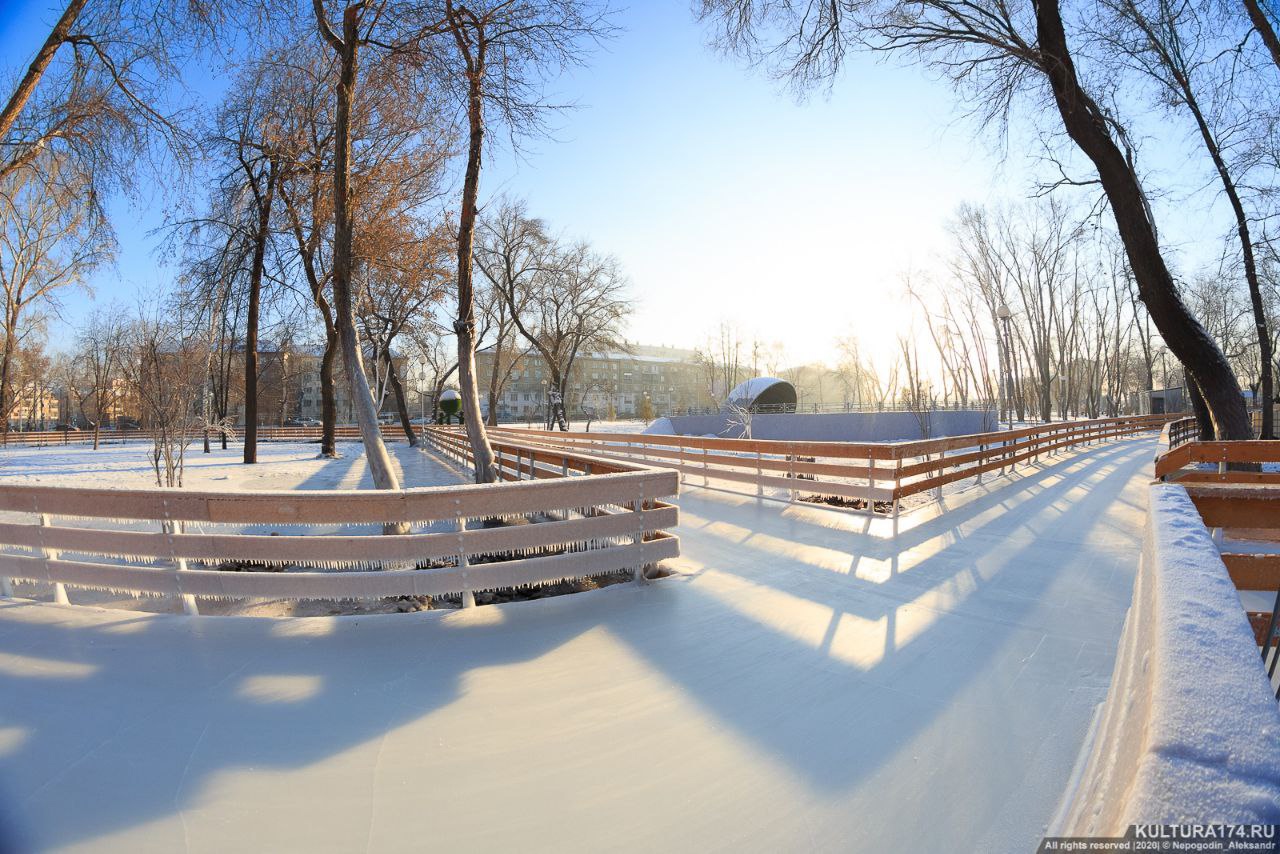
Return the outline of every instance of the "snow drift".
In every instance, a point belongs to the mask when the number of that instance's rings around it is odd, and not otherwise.
[[[1263,669],[1252,632],[1218,551],[1186,491],[1176,484],[1151,485],[1143,554],[1108,696],[1099,711],[1094,740],[1078,784],[1067,794],[1054,835],[1119,835],[1131,824],[1196,822],[1247,823],[1280,823],[1280,712]]]

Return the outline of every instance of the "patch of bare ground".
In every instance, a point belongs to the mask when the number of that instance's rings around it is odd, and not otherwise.
[[[859,498],[851,498],[840,496],[813,494],[799,496],[798,500],[807,503],[822,504],[830,506],[860,510],[865,510],[867,506],[867,500]],[[892,513],[893,506],[891,501],[874,501],[872,508],[873,513],[888,515]]]

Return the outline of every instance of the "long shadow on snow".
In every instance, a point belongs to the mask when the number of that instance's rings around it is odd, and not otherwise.
[[[294,769],[317,763],[457,701],[463,675],[474,669],[533,661],[594,628],[605,628],[755,747],[776,757],[813,788],[844,788],[865,779],[928,727],[990,656],[1064,567],[1042,567],[1022,600],[1009,603],[1006,622],[992,622],[952,678],[920,685],[908,669],[934,638],[965,634],[972,618],[944,612],[905,648],[887,648],[881,661],[865,671],[743,614],[697,581],[658,583],[645,590],[609,590],[577,597],[502,607],[499,624],[444,619],[433,613],[334,619],[327,635],[281,633],[297,623],[269,620],[126,615],[88,628],[57,620],[7,622],[0,603],[0,656],[24,665],[0,668],[0,724],[25,734],[19,745],[0,760],[0,775],[29,826],[41,828],[41,845],[66,845],[141,824],[188,807],[215,773],[233,768]],[[1145,456],[1091,484],[1090,500],[1074,502],[1057,521],[1088,531],[1100,522]],[[256,675],[315,677],[315,693],[292,702],[266,703],[241,695],[243,680]],[[833,574],[828,606],[856,612],[866,591]],[[720,572],[742,575],[754,556],[749,542],[712,564]],[[1041,504],[1082,484],[1084,471],[1046,489]],[[890,708],[878,702],[886,684],[904,700]],[[403,650],[409,643],[420,655],[377,655],[372,650]]]
[[[820,645],[808,644],[744,614],[698,578],[679,589],[681,618],[666,624],[650,613],[643,622],[622,617],[605,624],[696,700],[759,749],[774,755],[815,788],[845,788],[863,779],[910,743],[1000,651],[1007,637],[1035,623],[1028,618],[1061,573],[1069,568],[1086,570],[1095,556],[1063,554],[1061,561],[1047,566],[1033,541],[1014,549],[987,585],[1020,571],[1019,596],[1003,598],[998,619],[980,617],[980,638],[947,655],[948,644],[973,635],[975,615],[961,611],[936,611],[929,626],[904,647],[886,641],[881,659],[867,670],[829,657]],[[1108,508],[1150,459],[1141,453],[1114,466],[1100,461],[1083,467],[1033,498],[1038,506],[1047,507],[1067,492],[1087,483],[1089,500],[1075,501],[1056,518],[1057,525],[1087,534],[1106,521]],[[795,562],[752,550],[749,539],[718,555],[710,569],[758,581],[775,571],[772,586],[790,592]],[[817,577],[831,579],[819,587],[809,584],[803,595],[838,612],[880,617],[889,614],[887,597],[868,607],[868,586],[820,569]],[[873,685],[923,700],[887,710],[878,705]],[[1106,643],[1115,642],[1128,600],[1114,603]],[[941,552],[915,568],[947,561]],[[921,668],[925,656],[943,655]],[[1026,483],[1009,483],[1008,489],[1026,488]],[[800,563],[799,572],[808,574],[811,568]],[[1012,696],[990,698],[993,705]],[[697,632],[689,625],[696,612]]]
[[[939,586],[980,557],[1029,535],[1021,530],[1068,497],[1073,490],[1088,488],[1087,478],[1093,475],[1107,476],[1116,469],[1115,458],[1129,461],[1124,449],[1110,450],[1095,457],[1070,459],[1041,470],[1035,478],[1058,477],[1056,483],[1028,483],[1028,479],[1008,481],[958,507],[902,533],[895,539],[822,524],[821,516],[832,511],[802,509],[803,517],[765,512],[753,515],[753,527],[737,540],[700,532],[685,535],[686,553],[690,544],[712,551],[725,566],[716,566],[754,584],[769,586],[825,606],[846,602],[843,612],[874,620],[883,615],[885,604],[904,601],[900,591],[925,592]],[[890,581],[874,581],[853,574],[864,558],[890,563]],[[693,506],[700,517],[716,515],[715,500],[687,494],[681,498],[682,509]],[[943,540],[931,554],[903,569],[901,557],[936,540]],[[1032,534],[1038,542],[1056,540],[1056,530]],[[827,555],[802,555],[804,549],[828,549]],[[1062,525],[1057,516],[1043,526],[1052,529]],[[1136,462],[1124,466],[1125,483]],[[752,560],[739,560],[744,550],[751,550]],[[1091,493],[1087,502],[1109,502]],[[1133,531],[1112,532],[1132,540]],[[985,515],[989,516],[976,527],[969,523]],[[777,548],[786,543],[797,543],[796,549]],[[791,568],[784,576],[777,568],[784,565]],[[838,569],[820,564],[842,562]],[[1085,544],[1066,541],[1077,548]],[[845,522],[839,515],[831,522]]]
[[[7,622],[4,611],[21,607],[0,602],[0,664],[0,726],[24,734],[18,748],[0,756],[0,783],[36,843],[50,847],[65,846],[148,822],[190,806],[208,779],[220,771],[239,768],[296,769],[324,760],[458,700],[462,676],[472,669],[515,664],[539,658],[599,624],[600,611],[625,607],[626,599],[601,592],[592,603],[539,602],[504,608],[501,624],[463,623],[432,613],[333,618],[329,635],[283,633],[298,622],[248,618],[188,618],[170,615],[138,617],[128,614],[88,629],[56,620]],[[245,680],[255,676],[314,677],[315,692],[297,701],[265,702],[244,693]],[[437,749],[434,738],[422,753]],[[416,654],[403,654],[408,643]]]

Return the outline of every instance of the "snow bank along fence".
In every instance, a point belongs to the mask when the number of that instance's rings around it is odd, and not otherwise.
[[[706,438],[693,436],[609,433],[571,433],[491,427],[492,436],[533,443],[549,448],[568,448],[615,460],[640,460],[692,476],[754,484],[761,495],[765,487],[873,503],[896,512],[900,499],[934,490],[953,482],[1012,467],[1059,449],[1157,430],[1174,416],[1154,415],[1059,423],[1028,428],[945,438],[891,443],[855,443]]]
[[[662,500],[678,493],[677,473],[596,459],[569,451],[555,452],[498,441],[506,483],[381,491],[204,492],[170,489],[125,490],[6,485],[0,493],[0,594],[13,596],[12,579],[52,583],[56,602],[67,603],[66,585],[153,595],[180,595],[188,613],[197,613],[197,598],[354,599],[461,594],[464,606],[474,603],[473,591],[530,586],[633,569],[642,581],[645,568],[678,554],[678,539],[667,531],[678,524],[678,508]],[[409,534],[384,536],[379,525],[407,523]],[[343,533],[300,533],[308,526],[343,526]],[[244,533],[243,526],[283,528],[265,535]],[[253,569],[290,567],[289,571],[228,571],[227,564]]]
[[[1266,470],[1266,463],[1280,463],[1280,441],[1195,442],[1172,448],[1156,460],[1155,473],[1159,479],[1184,485],[1186,493],[1206,526],[1214,531],[1213,539],[1221,552],[1220,556],[1254,632],[1254,638],[1269,676],[1274,678],[1280,658],[1280,625],[1276,622],[1280,609],[1280,508],[1280,472]]]
[[[1072,780],[1049,835],[1121,836],[1132,823],[1280,823],[1280,709],[1274,700],[1238,596],[1209,531],[1189,487],[1157,483],[1150,488],[1144,548],[1107,698],[1100,708],[1077,775]]]

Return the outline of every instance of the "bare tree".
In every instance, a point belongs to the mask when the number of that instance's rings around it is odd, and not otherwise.
[[[182,487],[186,452],[190,444],[209,427],[198,411],[206,367],[208,342],[174,308],[157,306],[143,307],[130,325],[125,340],[129,352],[123,361],[125,376],[140,406],[143,425],[152,435],[151,461],[157,487]],[[221,431],[230,427],[224,423],[212,426]]]
[[[514,293],[506,292],[515,326],[532,350],[540,356],[548,372],[552,405],[548,416],[562,431],[569,430],[564,402],[568,397],[568,385],[577,355],[589,349],[626,349],[620,332],[622,322],[630,311],[631,304],[625,297],[626,281],[615,258],[597,254],[583,242],[567,246],[550,245],[533,279],[526,312],[515,311]]]
[[[101,427],[104,419],[114,411],[124,394],[124,376],[125,338],[128,327],[125,315],[118,307],[111,307],[95,310],[81,327],[77,338],[75,359],[81,370],[85,390],[79,394],[81,410],[91,422],[93,429],[93,448],[99,449]]]
[[[801,88],[831,79],[842,68],[848,47],[869,43],[883,50],[904,51],[947,74],[959,88],[974,95],[975,112],[989,120],[1003,121],[1012,104],[1022,92],[1048,93],[1067,138],[1092,162],[1125,249],[1142,300],[1170,348],[1198,383],[1221,439],[1248,439],[1252,433],[1239,387],[1228,363],[1187,309],[1161,251],[1154,221],[1123,125],[1090,94],[1077,73],[1058,0],[1035,0],[1029,8],[1008,6],[1001,0],[925,0],[909,3],[898,0],[874,0],[865,4],[826,3],[819,0],[758,5],[749,0],[702,0],[703,17],[718,22],[722,46],[772,60],[781,74]],[[764,32],[774,41],[764,45]]]
[[[478,220],[474,260],[487,285],[477,297],[482,322],[486,323],[490,331],[489,340],[493,356],[488,385],[488,424],[497,425],[497,405],[504,385],[522,350],[513,345],[518,333],[515,318],[527,310],[536,279],[546,260],[551,242],[543,222],[530,216],[525,203],[504,198],[498,201],[493,211]],[[477,340],[486,340],[482,333]]]
[[[183,110],[163,107],[172,103],[169,84],[178,77],[181,64],[191,51],[219,34],[220,17],[229,5],[203,2],[155,3],[142,0],[69,0],[0,108],[0,178],[33,166],[48,152],[75,164],[99,192],[113,184],[130,186],[155,141],[183,163],[192,149],[190,136],[182,127]]]
[[[0,292],[4,300],[0,328],[4,346],[0,350],[0,413],[8,414],[13,407],[12,376],[14,355],[27,330],[33,310],[58,311],[62,292],[82,284],[86,274],[109,258],[114,245],[100,208],[82,195],[90,191],[85,178],[75,171],[64,171],[56,157],[45,158],[40,169],[26,169],[13,172],[0,183]],[[0,428],[7,435],[9,418],[5,417]]]
[[[1213,166],[1233,214],[1245,280],[1248,287],[1259,352],[1262,407],[1261,439],[1274,438],[1272,350],[1250,223],[1234,168],[1228,162],[1229,153],[1223,145],[1224,130],[1246,122],[1230,105],[1234,102],[1231,77],[1223,78],[1215,67],[1223,53],[1210,43],[1210,27],[1227,23],[1221,15],[1208,20],[1201,19],[1201,8],[1193,4],[1147,3],[1136,0],[1108,0],[1102,5],[1111,13],[1095,35],[1109,50],[1151,80],[1158,86],[1158,96],[1174,109],[1183,108],[1194,121],[1196,131]]]
[[[444,0],[442,5],[445,41],[452,41],[452,55],[439,61],[466,113],[467,142],[457,238],[457,316],[453,326],[459,349],[459,375],[464,411],[474,414],[466,419],[466,429],[473,453],[476,482],[490,482],[497,479],[492,453],[481,418],[474,355],[477,342],[473,274],[474,245],[483,154],[487,134],[496,119],[513,137],[541,131],[548,106],[542,97],[542,83],[553,71],[581,64],[587,44],[611,34],[606,11],[586,0],[531,0],[517,3],[506,0],[483,0],[467,6]]]
[[[352,283],[354,268],[354,195],[351,185],[352,133],[351,116],[359,74],[360,49],[369,44],[373,37],[370,31],[380,17],[379,10],[370,10],[363,1],[344,5],[339,30],[334,31],[321,0],[313,0],[313,10],[320,35],[333,50],[339,62],[334,125],[334,152],[332,164],[333,219],[334,223],[332,285],[335,325],[368,464],[376,489],[399,489],[400,485],[383,442],[374,401],[368,384],[355,322]]]
[[[383,219],[377,232],[382,244],[377,252],[363,264],[358,279],[360,287],[357,313],[365,338],[372,350],[372,363],[385,369],[386,386],[393,392],[402,426],[411,445],[418,445],[395,360],[396,341],[412,326],[423,322],[431,307],[441,300],[449,283],[448,246],[451,241],[446,228],[439,226],[428,230],[410,217]],[[366,236],[365,246],[371,248],[378,242]]]

